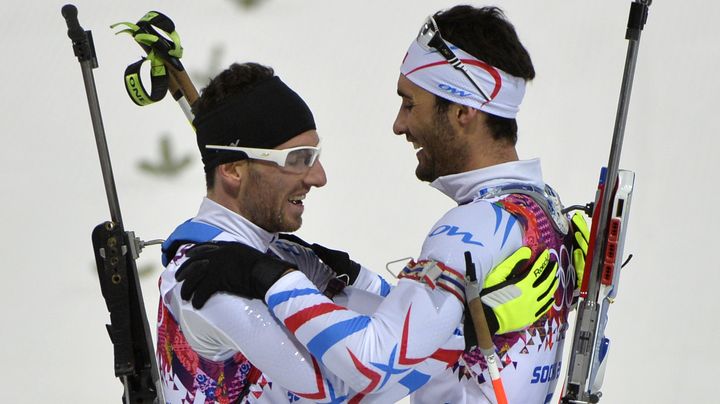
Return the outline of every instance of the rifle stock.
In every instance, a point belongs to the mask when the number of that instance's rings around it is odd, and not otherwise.
[[[95,227],[92,234],[94,253],[101,288],[111,319],[107,329],[114,348],[114,372],[124,385],[123,403],[164,403],[150,330],[145,311],[135,260],[144,243],[135,238],[133,233],[124,231],[121,215],[92,69],[98,67],[91,32],[82,29],[77,18],[77,7],[66,4],[61,10],[68,27],[68,35],[73,43],[73,48],[81,67],[110,212],[111,219]]]

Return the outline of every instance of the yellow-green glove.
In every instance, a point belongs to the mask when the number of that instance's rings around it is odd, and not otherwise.
[[[585,261],[588,249],[589,231],[587,223],[583,214],[576,211],[572,218],[572,222],[574,234],[573,251],[573,263],[577,277],[576,290],[579,293],[584,274],[585,266]]]
[[[502,334],[526,328],[543,316],[550,308],[554,300],[554,296],[558,287],[557,276],[557,262],[550,260],[550,255],[548,250],[543,251],[536,260],[530,270],[521,275],[516,274],[531,256],[531,250],[527,247],[522,247],[493,269],[486,278],[480,296],[491,333],[496,334]],[[472,296],[467,296],[469,302]]]

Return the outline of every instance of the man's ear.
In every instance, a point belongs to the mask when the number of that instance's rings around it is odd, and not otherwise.
[[[246,160],[232,162],[219,165],[216,169],[216,180],[219,180],[220,184],[228,191],[237,190],[244,179],[247,175],[248,165]]]
[[[465,105],[455,103],[453,106],[454,108],[452,112],[453,113],[453,117],[461,127],[466,128],[469,126],[474,125],[479,117],[480,112],[476,109]]]

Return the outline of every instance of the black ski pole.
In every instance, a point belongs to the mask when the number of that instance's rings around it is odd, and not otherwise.
[[[62,7],[62,14],[67,24],[69,37],[72,41],[75,55],[80,63],[92,121],[111,218],[111,220],[94,227],[92,237],[97,269],[102,292],[112,323],[106,326],[114,348],[114,368],[116,377],[120,378],[124,387],[123,402],[127,404],[134,403],[164,403],[149,325],[145,311],[135,260],[144,246],[159,241],[143,242],[135,237],[133,232],[125,232],[123,225],[92,69],[98,66],[91,32],[83,30],[77,19],[77,8],[69,4]]]

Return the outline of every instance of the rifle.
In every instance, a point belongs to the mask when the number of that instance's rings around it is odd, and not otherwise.
[[[162,240],[141,241],[132,231],[125,231],[122,219],[92,69],[98,67],[91,31],[84,31],[77,20],[77,8],[69,4],[62,7],[61,12],[67,23],[68,34],[81,67],[96,141],[111,219],[95,227],[92,233],[92,239],[98,275],[103,296],[110,314],[111,324],[106,325],[114,350],[114,372],[124,385],[123,403],[165,403],[163,395],[148,322],[146,315],[135,261],[144,246],[152,244],[160,244]]]
[[[631,5],[625,38],[629,41],[627,52],[608,165],[602,168],[594,205],[589,203],[587,209],[593,216],[586,262],[589,262],[583,277],[567,376],[565,382],[565,392],[561,399],[562,403],[597,403],[602,395],[601,390],[610,341],[605,335],[608,309],[617,294],[624,247],[635,175],[630,171],[618,169],[641,32],[647,19],[649,6],[652,0],[635,0]]]

